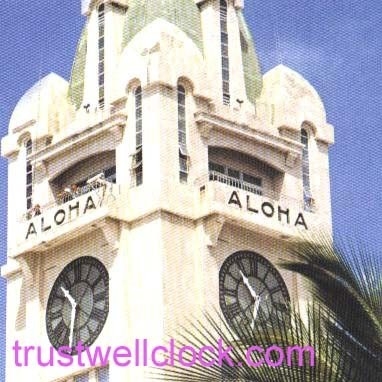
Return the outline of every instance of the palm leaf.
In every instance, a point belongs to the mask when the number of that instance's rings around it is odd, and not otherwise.
[[[298,273],[307,279],[312,298],[307,308],[306,314],[302,314],[297,307],[290,307],[291,322],[274,320],[271,327],[265,322],[259,321],[255,331],[239,326],[234,330],[226,324],[222,316],[216,310],[213,315],[206,313],[201,319],[190,322],[179,330],[177,339],[178,349],[191,344],[197,350],[208,344],[218,344],[219,340],[233,347],[231,357],[234,365],[218,364],[208,368],[197,363],[192,367],[187,368],[176,364],[163,370],[156,370],[153,374],[154,380],[200,382],[227,381],[280,382],[371,382],[382,380],[381,356],[382,352],[382,303],[381,260],[380,256],[371,256],[369,250],[353,245],[335,246],[330,237],[322,236],[318,239],[293,242],[290,247],[291,259],[280,264],[286,269]],[[295,366],[300,357],[295,354],[290,359],[292,366],[269,367],[265,366],[257,367],[249,366],[245,351],[255,344],[264,349],[276,344],[287,352],[288,346],[297,345],[302,348],[310,344],[315,350],[315,366],[311,367],[307,354],[302,358],[303,366]],[[193,356],[189,355],[183,358],[191,363]]]
[[[340,340],[333,338],[324,323],[334,319],[331,313],[322,303],[311,303],[307,309],[308,325],[305,324],[298,310],[291,310],[291,319],[292,324],[276,319],[271,327],[265,322],[260,322],[255,331],[251,331],[246,327],[237,327],[235,331],[227,325],[222,317],[216,311],[213,316],[207,313],[204,316],[204,320],[197,320],[180,329],[177,339],[178,350],[184,346],[191,346],[195,349],[199,349],[208,344],[214,345],[217,353],[219,340],[233,348],[231,356],[234,365],[228,363],[221,365],[217,364],[208,368],[197,363],[191,367],[187,368],[176,365],[153,373],[154,380],[199,382],[228,381],[277,382],[293,381],[298,382],[308,381],[317,382],[344,382],[361,381],[355,373],[351,361],[350,354],[343,354],[344,345]],[[304,353],[304,357],[300,361],[302,365],[298,364],[299,358],[297,352],[289,357],[290,365],[284,364],[279,367],[270,367],[265,365],[258,367],[254,367],[248,363],[246,351],[255,344],[265,349],[277,344],[287,354],[292,345],[298,345],[301,349],[310,344],[314,350],[314,368],[310,364],[310,353]],[[190,354],[183,359],[191,364],[194,360],[194,356]],[[253,362],[258,362],[260,358],[253,358]]]
[[[333,315],[334,319],[325,323],[332,336],[342,341],[351,352],[357,354],[353,358],[353,364],[359,364],[358,368],[372,369],[381,371],[382,356],[382,292],[381,285],[377,283],[382,271],[381,258],[364,249],[359,245],[347,244],[335,245],[326,237],[321,235],[315,240],[302,241],[293,243],[290,247],[292,259],[281,264],[285,269],[299,273],[307,279],[314,299],[326,305]]]

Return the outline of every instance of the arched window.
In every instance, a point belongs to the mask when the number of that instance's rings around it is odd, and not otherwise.
[[[143,119],[142,106],[142,89],[139,85],[135,90],[134,94],[135,102],[135,153],[133,154],[133,158],[132,169],[134,173],[135,181],[135,186],[141,185],[143,181],[143,156],[142,133],[142,123]]]
[[[304,206],[305,210],[312,210],[314,201],[313,200],[311,192],[310,177],[309,151],[309,138],[307,130],[303,127],[301,130],[301,143],[303,144],[302,161],[303,188]]]
[[[99,34],[98,39],[98,85],[99,92],[98,99],[98,104],[100,109],[104,109],[105,97],[105,86],[104,82],[105,78],[105,55],[104,51],[105,45],[105,5],[101,4],[98,9],[98,30]]]
[[[223,103],[223,104],[228,105],[230,104],[230,88],[229,57],[228,38],[227,17],[228,9],[226,0],[220,0],[220,20],[221,42],[221,54],[222,76]]]
[[[186,126],[186,92],[184,86],[178,84],[177,91],[178,115],[178,134],[179,156],[179,178],[181,182],[187,182],[188,176],[188,154],[187,149]]]
[[[32,207],[33,182],[33,170],[32,163],[29,157],[29,156],[32,152],[32,143],[31,139],[29,139],[25,142],[26,162],[26,204],[27,210],[31,209]]]

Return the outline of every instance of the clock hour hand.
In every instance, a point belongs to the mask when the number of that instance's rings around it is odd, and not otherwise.
[[[255,300],[259,297],[251,286],[247,277],[243,274],[241,270],[240,269],[240,273],[242,277],[244,283],[247,287],[249,289],[250,293]]]
[[[63,292],[65,296],[69,301],[72,306],[72,307],[76,305],[77,305],[74,299],[70,294],[69,291],[62,287],[61,288],[61,289]]]

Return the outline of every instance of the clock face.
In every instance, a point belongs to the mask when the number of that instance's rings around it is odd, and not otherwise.
[[[49,296],[46,312],[46,326],[49,339],[54,348],[66,346],[73,350],[68,349],[69,353],[76,354],[75,346],[80,342],[85,346],[90,346],[96,339],[102,330],[107,318],[109,307],[109,278],[108,273],[105,267],[100,261],[93,257],[86,256],[78,258],[67,265],[58,276],[53,286]]]
[[[289,308],[290,298],[285,283],[276,268],[267,260],[263,257],[255,253],[244,251],[235,253],[227,258],[221,268],[219,276],[220,304],[223,314],[228,323],[234,330],[239,326],[254,330],[257,324],[262,321],[269,325],[278,320],[282,320],[287,323],[289,319]]]

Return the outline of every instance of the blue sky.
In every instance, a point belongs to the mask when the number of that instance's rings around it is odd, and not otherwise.
[[[375,248],[376,255],[381,257],[382,239],[382,145],[382,2],[378,0],[281,0],[253,1],[246,0],[245,14],[254,38],[263,73],[280,63],[288,66],[302,74],[318,91],[326,107],[328,122],[334,125],[336,142],[330,152],[331,184],[334,232],[344,238],[354,236]],[[0,135],[5,136],[12,111],[18,99],[41,77],[53,71],[68,79],[77,42],[84,20],[80,13],[80,1],[3,0],[0,9],[0,52]],[[4,181],[0,183],[1,206],[0,235],[0,264],[6,263],[6,208],[7,188],[5,180],[6,159],[0,161],[0,170]],[[4,299],[5,284],[3,279],[0,283],[0,323],[4,324],[5,316]],[[4,354],[4,334],[1,326],[0,335],[0,354]],[[0,380],[4,379],[3,366],[0,362]]]

